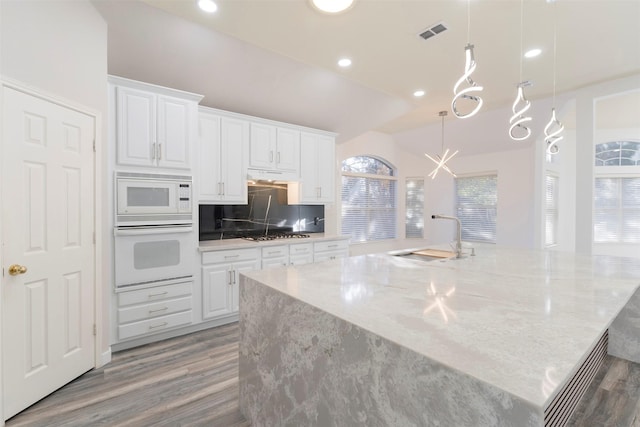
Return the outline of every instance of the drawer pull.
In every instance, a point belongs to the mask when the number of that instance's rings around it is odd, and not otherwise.
[[[151,325],[149,326],[149,330],[160,328],[164,327],[168,325],[168,322],[164,322],[156,325]]]
[[[153,294],[149,294],[148,297],[149,298],[157,297],[167,295],[168,293],[168,291],[164,291],[164,292]]]
[[[268,255],[280,254],[282,252],[280,251],[270,251],[272,252],[268,252]]]
[[[295,248],[295,251],[308,251],[308,248]]]
[[[332,244],[334,245],[328,245],[329,248],[334,248],[340,246],[336,244]]]
[[[157,313],[158,312],[162,312],[168,310],[168,307],[165,306],[165,307],[159,309],[149,310],[149,314]]]
[[[231,259],[239,257],[239,254],[235,254],[237,255],[227,255],[226,254],[225,259]]]

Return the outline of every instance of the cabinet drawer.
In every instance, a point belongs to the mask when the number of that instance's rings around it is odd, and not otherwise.
[[[182,312],[131,323],[118,326],[118,337],[120,340],[147,334],[151,334],[164,331],[168,329],[180,326],[187,325],[192,323],[192,310]]]
[[[314,253],[313,252],[313,244],[311,243],[305,243],[301,244],[293,244],[289,246],[289,255],[293,257],[294,256],[301,256]]]
[[[314,251],[316,252],[333,251],[348,250],[349,244],[349,240],[337,240],[333,241],[314,242]]]
[[[118,322],[120,324],[162,316],[192,309],[192,300],[191,296],[176,299],[163,301],[118,309]]]
[[[160,286],[131,291],[122,292],[118,294],[118,306],[121,307],[136,304],[140,304],[163,300],[184,296],[190,296],[192,293],[192,281],[168,285]]]
[[[247,260],[254,260],[259,258],[259,248],[252,248],[250,249],[242,249],[219,251],[204,252],[202,255],[202,264],[225,263]]]
[[[289,253],[287,246],[271,246],[262,248],[262,258],[271,258],[284,257],[288,257]]]

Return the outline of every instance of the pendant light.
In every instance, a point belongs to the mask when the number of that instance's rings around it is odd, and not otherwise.
[[[556,10],[555,0],[554,0],[553,11],[554,22],[553,41],[553,97],[551,118],[545,127],[544,130],[546,146],[546,150],[548,154],[556,154],[559,150],[557,143],[563,139],[562,133],[564,129],[563,124],[557,119],[556,114],[555,102],[556,92],[556,68],[557,46],[557,33]]]
[[[442,156],[436,154],[435,158],[425,153],[425,156],[434,162],[436,166],[434,170],[430,172],[428,176],[434,179],[440,169],[444,170],[450,174],[454,177],[457,175],[450,169],[446,163],[454,157],[458,153],[457,149],[453,154],[449,155],[449,149],[444,150],[444,120],[447,115],[447,111],[440,111],[439,115],[442,119],[442,136],[441,149],[443,153]]]
[[[523,20],[524,0],[521,0],[520,33],[520,61],[519,78],[520,82],[517,86],[517,95],[512,107],[512,112],[513,114],[510,119],[509,136],[515,141],[522,141],[527,139],[531,134],[531,130],[523,124],[532,120],[531,116],[523,116],[530,108],[531,104],[529,100],[527,100],[524,94],[524,87],[531,85],[531,83],[527,81],[522,81],[523,57]]]
[[[467,44],[465,47],[465,70],[463,75],[456,83],[453,90],[454,96],[451,106],[452,112],[459,118],[467,118],[473,116],[479,111],[483,104],[482,98],[477,94],[483,90],[483,87],[478,85],[471,77],[477,66],[475,60],[473,50],[475,46],[469,43],[470,35],[470,0],[468,0],[467,16],[468,20],[468,31]],[[457,102],[461,99],[476,102],[476,106],[468,113],[459,112]],[[465,82],[469,85],[459,91],[460,86]]]

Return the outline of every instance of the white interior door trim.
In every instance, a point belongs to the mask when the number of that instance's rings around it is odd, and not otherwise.
[[[102,320],[107,312],[104,306],[105,302],[109,300],[105,290],[104,278],[105,272],[105,248],[106,237],[103,225],[106,219],[103,213],[105,208],[104,199],[106,184],[105,177],[107,153],[103,136],[103,121],[101,112],[75,102],[4,76],[0,75],[0,105],[2,105],[4,89],[10,88],[49,102],[84,114],[93,118],[95,124],[94,131],[94,144],[95,148],[94,163],[94,228],[95,234],[94,257],[94,320],[95,330],[94,367],[98,368],[111,361],[111,351],[109,346],[103,352],[102,343],[108,343],[108,325]],[[0,330],[0,385],[4,394],[4,380],[2,376],[2,348],[3,338]],[[4,411],[2,398],[0,401],[0,426],[4,426]],[[2,224],[2,214],[3,202],[0,197],[0,224]],[[0,291],[0,318],[2,318],[2,295]],[[0,243],[4,244],[2,233],[2,227],[0,227]],[[0,156],[2,156],[3,144],[0,140]],[[3,287],[3,276],[0,274],[0,287]],[[3,123],[0,116],[0,137]],[[105,78],[105,92],[107,87]],[[0,185],[7,185],[3,181]]]

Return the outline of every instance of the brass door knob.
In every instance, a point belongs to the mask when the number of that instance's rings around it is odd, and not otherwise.
[[[27,272],[27,267],[25,266],[20,265],[16,264],[12,264],[8,269],[9,274],[13,276],[23,274]]]

